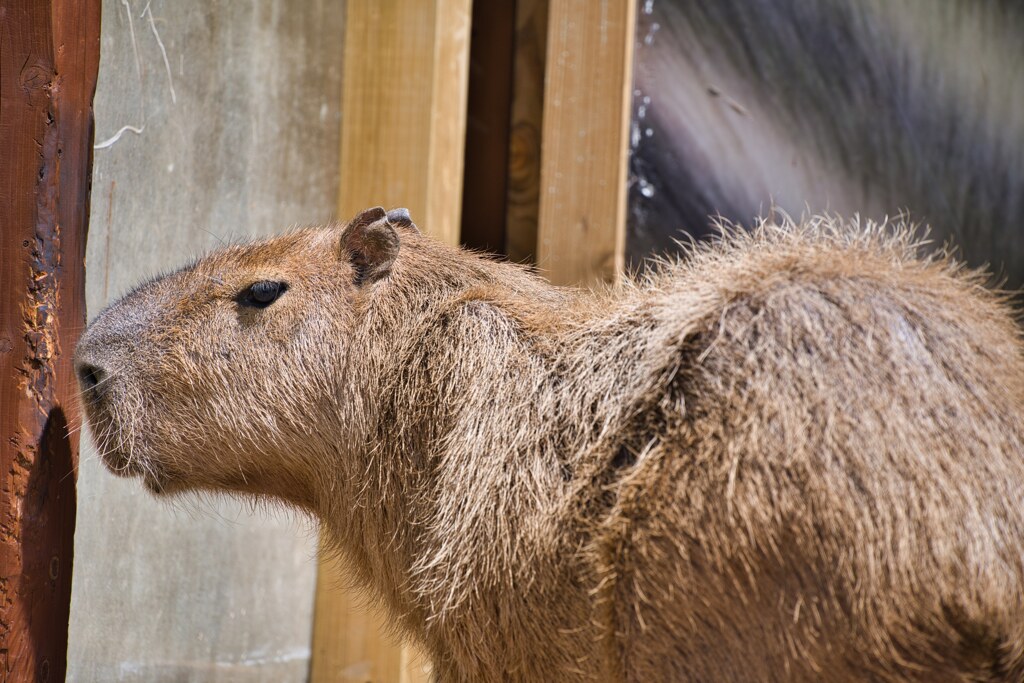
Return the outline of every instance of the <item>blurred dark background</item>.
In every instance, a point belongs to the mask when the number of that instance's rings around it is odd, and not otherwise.
[[[1024,4],[1008,1],[942,0],[714,0],[639,0],[636,36],[628,214],[627,260],[634,268],[651,253],[671,253],[682,236],[707,237],[710,215],[745,224],[775,205],[794,216],[824,210],[876,219],[907,212],[912,220],[930,224],[935,242],[952,241],[971,265],[989,264],[997,279],[1014,290],[1024,283]]]

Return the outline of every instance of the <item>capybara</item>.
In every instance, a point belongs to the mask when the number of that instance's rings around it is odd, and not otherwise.
[[[829,218],[765,220],[749,234],[726,227],[717,241],[652,269],[642,281],[594,292],[553,287],[521,267],[445,246],[420,234],[405,211],[374,208],[343,225],[301,230],[262,242],[226,248],[136,289],[98,316],[84,335],[75,356],[92,434],[110,470],[140,478],[158,496],[203,489],[278,499],[314,515],[357,579],[373,589],[401,627],[426,647],[440,681],[1020,681],[1024,673],[1024,347],[1011,303],[945,253],[928,255],[905,224],[881,225]]]

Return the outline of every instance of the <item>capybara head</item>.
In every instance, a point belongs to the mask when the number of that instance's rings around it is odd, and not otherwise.
[[[74,356],[85,412],[104,463],[117,474],[142,477],[150,490],[159,493],[205,488],[271,494],[286,490],[292,500],[310,487],[314,470],[304,462],[318,456],[318,434],[330,434],[331,449],[342,448],[358,425],[358,391],[345,372],[353,323],[363,295],[389,274],[399,252],[400,232],[416,231],[406,211],[377,208],[362,212],[346,226],[301,230],[266,242],[230,247],[180,270],[144,284],[102,312],[83,335]]]

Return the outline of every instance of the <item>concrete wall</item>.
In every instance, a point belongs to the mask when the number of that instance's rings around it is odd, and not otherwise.
[[[139,280],[172,268],[224,241],[272,233],[296,223],[321,222],[333,217],[337,187],[344,4],[329,0],[150,0],[108,0],[104,1],[100,75],[96,99],[97,141],[87,264],[87,295],[90,318]],[[172,504],[154,499],[136,482],[120,480],[106,472],[85,440],[80,475],[69,656],[69,681],[304,681],[308,671],[315,576],[315,543],[309,522],[278,510],[255,510],[229,500],[187,500]]]

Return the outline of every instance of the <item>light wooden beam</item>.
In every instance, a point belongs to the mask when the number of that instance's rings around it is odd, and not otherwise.
[[[471,0],[348,0],[346,18],[338,217],[344,221],[366,206],[407,207],[415,222],[427,233],[451,244],[458,244],[463,170],[471,7]],[[342,587],[348,584],[330,559],[321,558],[316,596],[311,673],[311,683],[416,683],[429,680],[429,663],[414,649],[395,642],[384,633],[385,619],[380,613],[365,610],[365,598]]]
[[[471,0],[349,0],[347,10],[342,112],[341,177],[339,196],[339,219],[345,220],[364,208],[376,205],[409,208],[414,221],[427,232],[452,244],[458,244],[463,170],[471,6]]]
[[[616,280],[624,268],[628,143],[636,0],[550,0],[542,138],[541,181],[537,263],[540,270],[556,284],[592,285]]]

